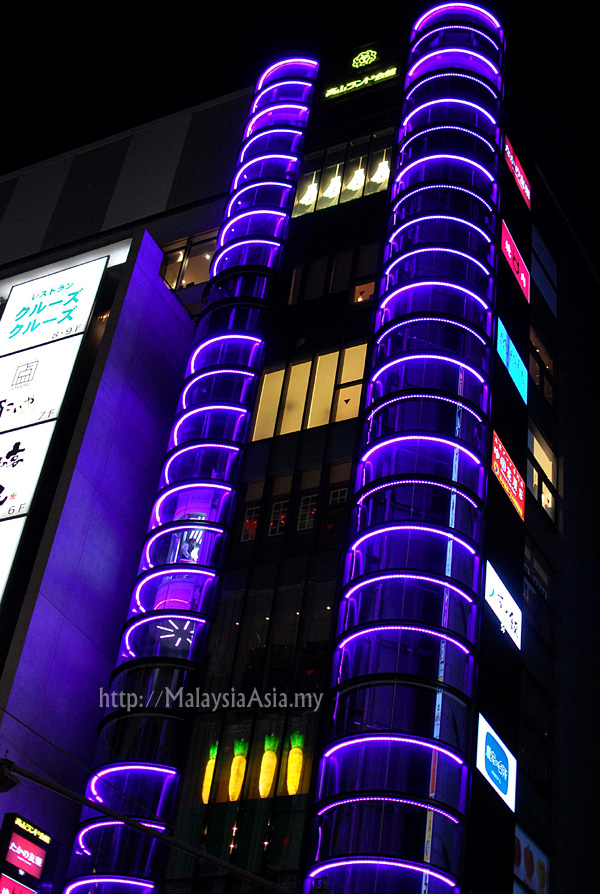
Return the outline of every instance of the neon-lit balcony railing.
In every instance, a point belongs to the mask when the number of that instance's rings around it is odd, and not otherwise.
[[[121,812],[144,819],[146,825],[164,829],[171,820],[183,754],[174,726],[179,722],[176,708],[153,702],[154,682],[174,681],[185,687],[188,675],[204,657],[211,613],[218,598],[221,565],[234,505],[237,482],[263,361],[265,325],[263,319],[273,280],[279,270],[295,196],[302,147],[318,65],[312,59],[294,58],[275,63],[260,77],[250,109],[227,206],[205,292],[205,306],[201,314],[184,381],[142,553],[109,696],[120,694],[143,696],[125,716],[111,703],[103,724],[102,765],[87,784],[90,798]],[[153,891],[161,869],[161,847],[144,846],[142,833],[103,821],[86,811],[76,853],[77,878],[64,889],[70,893],[92,886],[103,894],[128,891],[138,894]]]
[[[503,34],[495,16],[471,3],[443,3],[424,13],[414,26],[409,54],[396,169],[392,178],[388,234],[377,294],[370,374],[367,379],[362,440],[355,472],[355,493],[342,578],[332,679],[333,720],[320,762],[315,827],[305,894],[326,875],[330,894],[359,890],[373,894],[456,891],[460,876],[467,802],[473,685],[476,673],[479,599],[482,585],[482,548],[495,286],[501,80]]]

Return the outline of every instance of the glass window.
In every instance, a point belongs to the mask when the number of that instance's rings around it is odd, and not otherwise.
[[[548,402],[552,404],[555,400],[555,389],[553,376],[554,372],[554,360],[549,350],[544,342],[533,327],[530,327],[530,341],[529,372],[539,390],[541,390]]]
[[[292,217],[296,217],[309,213],[315,210],[321,175],[321,170],[323,162],[323,151],[306,156],[304,161],[302,174],[298,186],[295,204]]]
[[[291,280],[290,291],[288,301],[289,304],[295,304],[299,300],[303,266],[302,264],[294,267]]]
[[[359,303],[371,299],[375,290],[375,281],[364,283],[355,286],[353,296],[353,303]]]
[[[528,434],[528,448],[530,452],[530,457],[527,461],[527,485],[529,489],[551,518],[555,519],[556,490],[557,482],[557,457],[546,440],[535,426],[530,421],[530,428]]]
[[[348,154],[345,168],[343,184],[340,201],[345,202],[361,197],[363,195],[366,178],[366,173],[368,162],[369,147],[370,137],[365,137],[360,139],[351,141],[348,148]]]
[[[186,287],[197,284],[207,282],[209,278],[210,266],[211,261],[216,248],[216,239],[207,240],[192,241],[185,261],[183,265],[181,281],[181,287]]]
[[[362,386],[361,383],[340,388],[336,392],[333,421],[337,422],[358,416],[359,411]]]
[[[336,488],[330,492],[329,501],[329,505],[336,505],[344,503],[347,501],[348,491],[348,487],[341,488]]]
[[[287,519],[287,515],[289,504],[289,500],[284,500],[273,503],[270,522],[269,532],[269,536],[275,536],[283,533]]]
[[[346,153],[346,144],[341,144],[328,149],[326,154],[325,163],[322,174],[319,194],[317,202],[317,210],[320,210],[337,205],[342,188],[342,179],[344,172],[344,165]]]
[[[342,252],[335,255],[333,265],[330,288],[330,292],[337,292],[345,290],[349,287],[350,281],[352,263],[354,252],[351,250]]]
[[[344,349],[342,356],[342,367],[340,381],[342,383],[359,381],[363,378],[367,344],[366,343],[354,346]]]
[[[316,371],[308,419],[308,427],[310,428],[329,423],[338,359],[338,351],[327,354],[318,356],[316,362]]]
[[[188,240],[184,239],[164,247],[164,260],[160,272],[163,279],[172,289],[176,289],[184,257],[187,241]]]
[[[312,529],[314,525],[318,496],[317,494],[302,496],[298,519],[297,528],[299,531]]]
[[[263,377],[258,405],[258,409],[253,431],[252,440],[256,440],[273,437],[285,371],[284,369],[266,373]]]
[[[311,368],[311,362],[306,362],[293,365],[290,369],[280,430],[280,434],[301,430]]]
[[[373,243],[361,246],[359,251],[356,275],[358,279],[365,279],[368,277],[374,277],[377,272],[380,244],[378,243]]]
[[[252,507],[247,507],[246,509],[242,531],[241,537],[241,541],[253,541],[256,537],[257,526],[260,510],[260,506],[254,506]]]
[[[371,142],[370,154],[368,167],[367,180],[365,188],[365,195],[376,193],[387,189],[389,179],[392,150],[393,130],[389,129],[373,135]]]
[[[321,297],[326,292],[325,285],[328,263],[329,258],[322,258],[309,262],[304,291],[304,299],[309,300]]]

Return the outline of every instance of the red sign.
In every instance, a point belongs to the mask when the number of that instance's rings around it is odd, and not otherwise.
[[[4,894],[36,894],[36,892],[31,888],[22,884],[3,874],[0,877],[0,891]]]
[[[501,240],[502,244],[502,250],[513,271],[516,278],[528,302],[530,301],[530,283],[529,272],[503,219]]]
[[[525,488],[524,481],[495,431],[493,437],[492,467],[493,471],[521,518],[524,519],[525,507]]]
[[[17,833],[13,833],[10,840],[6,857],[6,861],[36,878],[40,878],[42,874],[43,866],[46,855],[46,851],[34,843],[26,839]]]
[[[522,167],[515,153],[509,140],[505,136],[505,146],[504,157],[512,172],[514,178],[525,201],[529,209],[531,209],[531,190],[529,182],[523,172]]]

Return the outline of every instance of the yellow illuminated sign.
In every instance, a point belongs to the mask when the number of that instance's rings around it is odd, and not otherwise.
[[[375,50],[370,49],[360,52],[352,61],[352,67],[359,68],[370,64],[377,60],[378,56]]]
[[[38,838],[47,844],[51,843],[51,837],[16,815],[14,821],[15,825],[32,835]]]
[[[331,87],[325,91],[325,98],[331,98],[339,96],[349,92],[357,90],[394,77],[398,74],[398,68],[394,67],[386,70],[351,81],[336,87]]]

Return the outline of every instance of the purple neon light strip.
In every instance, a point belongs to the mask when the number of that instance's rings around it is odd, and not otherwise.
[[[340,750],[347,747],[360,744],[367,744],[373,742],[386,742],[396,744],[411,744],[444,754],[458,764],[462,766],[465,763],[461,757],[448,749],[427,740],[423,740],[415,737],[398,734],[375,734],[377,735],[356,736],[349,738],[337,743],[331,747],[324,753],[323,757],[328,758],[335,753]]]
[[[101,798],[96,790],[96,783],[104,778],[104,776],[114,773],[136,771],[151,772],[172,777],[177,776],[177,771],[175,768],[162,765],[136,762],[136,763],[113,764],[100,770],[93,775],[90,780],[90,790],[93,795],[93,799],[100,803],[105,801]]]
[[[447,2],[431,8],[418,19],[414,26],[414,31],[418,32],[421,28],[423,24],[427,19],[441,11],[449,10],[466,10],[474,13],[490,21],[496,29],[500,30],[502,24],[487,10],[474,4],[458,2]]]
[[[201,343],[195,350],[190,359],[190,365],[191,373],[196,373],[195,362],[200,352],[211,345],[224,341],[230,340],[251,341],[258,345],[264,344],[263,338],[242,334],[231,334],[227,333],[220,336],[209,339],[206,341]]]
[[[361,536],[349,546],[349,550],[354,552],[366,541],[379,536],[384,536],[392,532],[406,532],[417,531],[437,535],[453,541],[460,545],[472,555],[476,555],[476,549],[469,545],[461,538],[447,530],[441,529],[435,526],[418,525],[407,523],[400,524],[395,523],[379,527],[373,530],[367,532]]]
[[[426,221],[449,221],[458,223],[468,227],[474,230],[478,233],[490,244],[492,238],[482,229],[467,219],[451,215],[437,214],[429,214],[413,218],[403,224],[392,232],[386,241],[390,243],[404,230],[410,227],[418,225]]]
[[[476,264],[486,275],[490,276],[490,270],[481,262],[467,253],[456,249],[438,246],[426,247],[415,249],[397,256],[383,271],[383,276],[389,276],[396,265],[400,263],[408,258],[416,255],[434,252],[437,253],[450,253],[461,257],[472,263]]]
[[[428,280],[410,283],[395,289],[392,292],[388,293],[379,306],[378,311],[384,311],[390,301],[398,295],[406,291],[422,287],[442,287],[459,291],[467,295],[477,301],[486,311],[490,310],[489,306],[484,299],[465,287],[459,285],[454,283],[437,280],[433,281]]]
[[[412,77],[416,69],[423,63],[432,58],[447,54],[464,54],[478,59],[489,66],[495,75],[499,75],[499,69],[488,59],[484,56],[471,50],[459,48],[446,48],[439,49],[420,58],[407,73],[407,77]]]
[[[469,128],[449,124],[445,124],[426,128],[418,131],[412,134],[406,140],[402,141],[399,148],[403,152],[409,144],[427,134],[438,131],[455,131],[465,133],[481,141],[490,151],[495,153],[497,149],[486,137]]]
[[[140,600],[140,594],[145,585],[154,579],[167,576],[170,580],[165,582],[169,584],[176,575],[185,575],[188,577],[201,576],[213,581],[217,576],[217,572],[196,566],[189,565],[184,569],[168,566],[167,570],[146,574],[142,580],[138,582],[133,594],[136,603],[141,613],[146,613],[147,609],[144,608]]]
[[[100,884],[111,884],[123,885],[135,888],[142,888],[148,891],[152,891],[156,887],[154,883],[150,881],[146,881],[131,877],[102,875],[93,875],[91,876],[81,877],[67,886],[64,890],[63,894],[69,894],[78,888],[85,886],[89,886],[89,890]]]
[[[493,125],[497,127],[497,123],[491,114],[481,106],[471,101],[458,98],[446,97],[447,98],[433,99],[428,101],[413,109],[407,116],[402,123],[403,129],[407,125],[411,118],[423,110],[435,105],[442,104],[457,104],[469,107],[486,116]],[[433,156],[437,158],[452,157],[450,156]],[[491,175],[487,175],[492,179]]]
[[[183,410],[187,409],[187,404],[186,400],[189,390],[199,381],[204,378],[220,375],[231,374],[254,378],[258,377],[256,373],[238,369],[218,369],[197,374],[186,386],[182,394],[181,399]]]
[[[125,827],[124,822],[117,820],[103,820],[90,823],[80,830],[76,840],[78,845],[87,856],[92,856],[91,851],[84,845],[84,839],[88,832],[97,830],[101,828],[118,826]],[[163,832],[165,832],[167,828],[165,824],[148,822],[143,820],[138,820],[142,825],[148,828]]]
[[[157,501],[154,508],[153,513],[157,520],[157,524],[163,524],[160,518],[160,510],[165,499],[180,491],[185,491],[200,488],[211,490],[215,489],[225,491],[230,495],[233,491],[233,487],[215,482],[193,482],[185,484],[178,484],[171,487],[164,493],[160,497]]]
[[[450,22],[447,24],[433,28],[419,38],[411,47],[410,54],[412,56],[419,45],[424,41],[430,39],[432,35],[442,31],[453,30],[462,30],[470,32],[472,34],[476,34],[489,42],[497,52],[500,52],[500,46],[489,35],[482,31],[467,25],[462,25]]]
[[[136,657],[130,642],[130,637],[135,630],[142,625],[157,623],[161,620],[171,618],[175,620],[189,621],[195,625],[202,625],[206,624],[206,620],[195,613],[166,612],[159,615],[151,614],[137,620],[127,629],[124,639],[124,644],[128,652],[132,657]]]
[[[309,872],[309,877],[313,878],[325,871],[329,871],[339,868],[366,865],[380,867],[388,867],[398,869],[403,869],[412,870],[426,876],[438,879],[450,887],[454,887],[457,883],[446,875],[425,865],[421,865],[410,863],[406,861],[395,859],[375,857],[371,858],[360,857],[354,857],[341,860],[337,860],[325,862],[318,867]]]
[[[407,101],[422,87],[431,81],[440,79],[457,78],[473,82],[485,89],[492,97],[496,102],[498,99],[498,93],[487,83],[474,75],[470,75],[460,72],[447,71],[430,75],[417,82],[406,95],[405,101]]]
[[[250,138],[243,146],[239,158],[239,164],[244,162],[246,154],[250,148],[256,141],[267,140],[277,134],[282,134],[291,135],[297,137],[302,137],[304,132],[302,130],[295,128],[277,127],[267,131],[259,133]]]
[[[173,438],[175,446],[179,446],[178,437],[180,429],[183,423],[191,417],[198,414],[215,410],[224,410],[234,413],[245,414],[249,414],[249,409],[245,407],[222,404],[217,404],[213,405],[208,405],[194,408],[185,413],[177,423],[173,431]]]
[[[445,438],[431,435],[413,434],[392,437],[371,447],[363,456],[360,460],[361,464],[366,462],[376,451],[390,446],[393,444],[407,441],[420,440],[428,442],[440,443],[450,447],[454,450],[459,450],[471,459],[479,466],[483,462],[477,456],[462,445]]]
[[[367,418],[370,423],[374,416],[386,407],[392,404],[405,400],[413,400],[417,399],[432,400],[436,400],[450,403],[471,414],[479,423],[483,423],[483,417],[465,404],[457,400],[434,394],[427,392],[417,392],[413,394],[398,395],[379,405],[372,410]]]
[[[425,583],[431,583],[450,590],[458,595],[470,604],[474,603],[474,599],[455,585],[446,580],[435,577],[429,575],[400,572],[387,572],[382,574],[362,580],[354,584],[344,593],[344,598],[349,599],[358,591],[364,587],[371,586],[375,584],[392,580],[400,580],[421,581]]]
[[[486,344],[485,338],[478,333],[471,327],[459,322],[443,317],[428,316],[426,317],[419,317],[404,319],[397,322],[393,325],[386,329],[377,337],[376,342],[378,345],[398,329],[415,323],[428,322],[436,322],[457,327],[466,331],[484,345]]]
[[[243,186],[232,195],[228,202],[225,214],[225,219],[229,218],[232,212],[232,207],[242,194],[249,190],[256,190],[265,187],[275,187],[290,190],[295,190],[295,185],[288,182],[270,180],[268,181],[257,181]],[[260,134],[257,136],[264,136],[264,134]]]
[[[253,133],[255,129],[255,125],[263,118],[267,117],[273,113],[278,112],[286,111],[290,113],[293,111],[296,117],[303,116],[308,117],[309,112],[309,108],[306,104],[300,103],[281,103],[266,107],[258,111],[249,121],[244,134],[244,140],[247,140]]]
[[[283,80],[270,82],[268,86],[256,94],[249,113],[252,115],[257,111],[257,105],[264,96],[273,91],[285,86],[300,86],[309,89],[313,87],[313,82],[304,80]],[[274,100],[276,103],[277,99]]]
[[[442,355],[419,353],[396,356],[393,360],[376,370],[372,376],[370,381],[373,385],[381,375],[391,368],[405,362],[409,362],[415,360],[434,360],[442,362],[450,363],[468,371],[482,384],[485,382],[484,377],[470,366],[460,360]]]
[[[459,819],[446,811],[427,803],[411,799],[392,796],[382,795],[380,796],[358,796],[333,802],[325,806],[318,811],[316,815],[320,816],[333,809],[350,804],[365,802],[380,802],[405,804],[411,806],[416,806],[440,815],[448,819],[455,824],[459,824]]]
[[[402,167],[396,176],[395,182],[399,182],[405,174],[415,167],[431,161],[443,160],[444,161],[454,161],[466,164],[477,169],[485,175],[490,182],[494,182],[494,176],[481,165],[468,157],[457,155],[456,154],[436,154],[422,157]]]
[[[299,57],[292,57],[288,59],[278,61],[268,68],[261,76],[256,87],[257,91],[260,91],[266,79],[275,71],[283,67],[294,65],[292,66],[303,65],[314,70],[314,76],[316,76],[319,64],[317,61],[311,59]]]
[[[488,211],[493,212],[492,205],[477,193],[464,187],[446,183],[440,183],[438,184],[430,184],[406,191],[396,200],[392,208],[392,213],[396,214],[400,205],[420,192],[427,190],[435,189],[439,190],[450,189],[465,193],[482,203]]]
[[[351,642],[365,635],[382,632],[401,632],[403,631],[421,633],[428,636],[432,636],[446,641],[454,645],[466,655],[471,654],[471,650],[453,637],[447,634],[424,627],[403,624],[371,626],[351,634],[337,644],[337,650],[343,649]]]
[[[299,157],[295,155],[280,153],[271,153],[255,157],[244,163],[236,172],[232,186],[232,191],[237,190],[240,178],[245,172],[249,168],[254,165],[270,161],[281,161],[295,164],[299,164]]]
[[[431,479],[405,478],[390,480],[385,483],[374,486],[362,494],[357,501],[357,506],[362,506],[363,502],[377,492],[398,486],[404,486],[423,485],[437,487],[446,490],[463,498],[472,505],[475,509],[479,508],[475,500],[466,495],[463,491],[455,486],[451,486]]]
[[[169,474],[169,470],[172,463],[183,454],[190,451],[213,448],[221,450],[227,450],[238,453],[242,449],[238,446],[215,442],[201,442],[194,445],[183,447],[171,456],[165,465],[163,473],[166,485],[170,485]]]
[[[248,246],[269,246],[273,249],[277,250],[282,248],[281,243],[269,239],[259,238],[242,239],[238,242],[229,244],[222,249],[214,258],[212,266],[211,277],[216,276],[221,263],[226,257],[229,252]]]
[[[198,523],[190,519],[187,524],[181,524],[171,527],[161,529],[154,534],[146,544],[144,552],[146,561],[150,567],[153,567],[151,561],[149,553],[154,542],[162,536],[167,536],[171,533],[178,531],[188,530],[203,531],[220,535],[224,534],[224,529],[216,525],[209,523]]]
[[[282,211],[270,209],[253,209],[255,210],[246,211],[230,219],[222,228],[219,236],[218,245],[219,248],[223,247],[226,235],[233,226],[244,218],[250,217],[254,218],[262,216],[273,216],[284,220],[289,219],[289,214]]]

